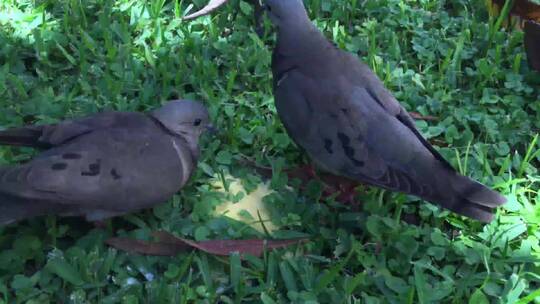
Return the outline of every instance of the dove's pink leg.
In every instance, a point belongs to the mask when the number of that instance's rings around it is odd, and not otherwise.
[[[297,178],[304,182],[306,182],[312,179],[319,179],[319,178],[314,168],[311,164],[309,164],[298,168],[290,170],[287,170],[287,175],[290,179],[295,178]]]
[[[359,184],[358,182],[339,176],[326,173],[321,174],[317,174],[313,165],[309,164],[297,168],[285,170],[285,172],[289,179],[298,179],[302,182],[301,189],[311,180],[314,179],[320,180],[323,184],[323,196],[326,197],[333,195],[337,192],[340,192],[337,197],[337,201],[355,206],[361,204],[355,198],[356,193],[355,189]],[[252,161],[246,160],[247,164],[257,169],[258,173],[269,178],[272,176],[272,168],[261,167]]]
[[[312,164],[309,164],[292,170],[287,171],[288,177],[291,178],[297,178],[301,180],[305,183],[312,179],[319,179],[324,185],[323,196],[327,197],[339,192],[340,192],[336,199],[336,200],[345,204],[356,205],[360,204],[355,199],[356,194],[355,190],[359,183],[350,179],[335,175],[326,173],[321,174],[317,174]]]
[[[336,200],[345,204],[354,205],[359,205],[360,203],[355,199],[356,195],[356,188],[359,184],[358,182],[339,176],[334,175],[330,174],[325,174],[321,176],[321,180],[325,185],[325,195],[329,196],[339,191],[338,197],[337,195]]]

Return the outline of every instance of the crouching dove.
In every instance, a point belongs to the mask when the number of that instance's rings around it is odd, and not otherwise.
[[[47,149],[26,164],[0,167],[0,226],[20,220],[47,214],[57,214],[63,216],[83,216],[89,221],[96,221],[150,207],[166,201],[186,183],[195,167],[199,153],[198,143],[199,137],[210,126],[208,112],[201,103],[185,100],[175,100],[170,102],[148,114],[133,112],[106,112],[83,118],[61,122],[53,125],[31,126],[0,131],[0,144],[43,148]]]
[[[483,185],[457,173],[445,159],[425,140],[417,129],[411,117],[392,95],[374,73],[356,57],[337,48],[311,23],[301,0],[264,0],[269,18],[278,27],[277,44],[273,52],[272,65],[274,94],[277,111],[289,135],[323,169],[331,173],[387,189],[415,195],[457,213],[485,222],[492,221],[494,208],[505,203],[507,199]]]

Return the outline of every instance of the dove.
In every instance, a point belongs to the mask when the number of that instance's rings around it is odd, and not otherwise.
[[[493,218],[493,210],[507,201],[504,196],[469,178],[459,174],[421,134],[408,113],[385,87],[379,78],[355,56],[336,47],[312,24],[301,0],[265,0],[268,16],[277,28],[277,42],[272,56],[273,88],[277,112],[289,135],[322,169],[338,175],[386,189],[414,195],[457,213],[484,222],[490,222]]]
[[[45,150],[26,163],[0,167],[0,225],[5,225],[33,217],[51,214],[62,216],[82,216],[88,221],[100,221],[108,218],[151,207],[166,201],[184,186],[194,171],[199,155],[199,138],[203,132],[211,127],[207,110],[201,103],[188,100],[173,100],[147,114],[136,112],[105,112],[82,118],[64,121],[49,125],[33,125],[0,131],[0,144],[40,148]]]
[[[414,195],[459,214],[484,222],[492,222],[494,209],[507,201],[504,196],[469,178],[458,173],[420,133],[410,115],[384,86],[380,79],[363,63],[355,56],[338,48],[322,34],[310,20],[301,0],[263,0],[268,16],[277,29],[277,40],[272,56],[273,91],[277,112],[287,132],[294,142],[306,152],[318,167],[327,172],[388,190]]]

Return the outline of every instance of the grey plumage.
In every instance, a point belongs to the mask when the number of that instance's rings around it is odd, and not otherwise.
[[[272,64],[275,103],[279,115],[288,133],[297,144],[305,150],[314,161],[327,171],[387,189],[415,195],[458,213],[485,222],[492,221],[492,210],[506,202],[504,197],[467,177],[459,175],[443,157],[421,136],[410,116],[372,71],[356,57],[335,47],[310,21],[301,0],[264,0],[269,16],[278,29],[278,39],[273,53]]]
[[[148,114],[133,112],[109,112],[62,122],[53,125],[31,126],[0,131],[0,144],[35,147],[47,149],[26,164],[0,167],[0,226],[27,218],[48,214],[57,214],[63,216],[83,216],[90,221],[99,220],[154,206],[167,200],[187,182],[196,164],[199,153],[198,142],[199,136],[209,125],[208,111],[200,103],[186,100],[170,102]]]

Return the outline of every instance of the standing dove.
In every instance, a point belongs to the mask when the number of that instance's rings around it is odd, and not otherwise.
[[[323,169],[331,173],[386,189],[415,195],[455,212],[486,223],[493,219],[493,210],[507,201],[504,197],[481,184],[457,173],[447,161],[425,140],[417,129],[411,117],[392,95],[374,73],[356,57],[335,47],[311,22],[301,0],[263,0],[270,19],[278,29],[277,44],[273,52],[272,63],[274,94],[277,111],[289,135]],[[215,4],[226,2],[212,0],[207,7],[215,8]],[[205,15],[212,10],[204,10]]]
[[[201,103],[185,100],[174,100],[148,114],[133,112],[106,112],[83,118],[61,122],[53,125],[31,126],[0,131],[0,144],[42,148],[47,149],[26,164],[0,167],[0,226],[28,218],[49,214],[57,214],[63,216],[83,216],[89,221],[96,221],[150,207],[166,201],[187,182],[195,167],[199,153],[198,141],[201,134],[210,127],[208,111]]]
[[[415,195],[457,213],[485,222],[491,221],[493,217],[492,210],[506,202],[504,197],[481,184],[457,173],[451,166],[421,135],[410,116],[369,68],[354,56],[337,48],[311,23],[301,0],[265,0],[269,17],[278,29],[277,44],[273,52],[272,65],[274,94],[277,111],[288,133],[298,145],[302,147],[320,167],[332,173],[391,190]]]

